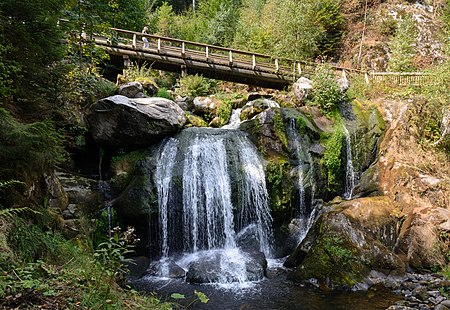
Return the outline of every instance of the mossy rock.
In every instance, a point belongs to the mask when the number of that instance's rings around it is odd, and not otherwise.
[[[392,210],[392,201],[386,197],[372,197],[346,201],[330,206],[330,211],[323,213],[303,241],[284,264],[290,267],[296,267],[295,271],[288,276],[295,281],[306,282],[311,278],[315,278],[323,285],[333,288],[351,288],[366,277],[371,270],[376,270],[389,274],[395,274],[399,275],[405,273],[405,265],[399,257],[391,251],[396,239],[396,228],[398,221]]]
[[[187,123],[186,122],[186,127],[208,127],[208,123],[202,118],[199,116],[194,115],[192,114],[186,113]]]
[[[111,165],[111,171],[113,175],[110,182],[113,188],[117,192],[122,192],[129,183],[131,177],[135,171],[135,169],[137,162],[144,159],[150,154],[145,150],[138,150],[125,154],[121,154],[116,156],[112,158]]]

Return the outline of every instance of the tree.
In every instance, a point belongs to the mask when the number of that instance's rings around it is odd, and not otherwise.
[[[394,72],[398,71],[402,72],[415,71],[415,67],[413,61],[415,53],[413,44],[416,42],[417,33],[417,29],[414,21],[411,15],[408,14],[399,22],[397,26],[397,30],[393,40],[390,45],[391,49],[391,56],[388,65],[389,70]]]
[[[39,102],[42,94],[46,94],[46,81],[50,80],[51,71],[50,67],[53,62],[62,58],[65,47],[61,44],[62,34],[61,30],[57,25],[65,0],[2,0],[0,4],[0,11],[2,16],[0,28],[0,46],[1,64],[6,70],[0,75],[3,86],[8,88],[10,93],[15,97],[3,97],[2,101],[10,100],[19,101],[27,101],[33,98],[33,102]]]

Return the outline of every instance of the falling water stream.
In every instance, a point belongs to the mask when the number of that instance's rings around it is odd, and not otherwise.
[[[345,191],[343,195],[344,199],[348,200],[352,198],[355,185],[355,173],[353,165],[353,158],[352,153],[351,138],[348,130],[346,126],[343,126],[345,135],[346,145],[346,157],[347,159],[346,168]]]

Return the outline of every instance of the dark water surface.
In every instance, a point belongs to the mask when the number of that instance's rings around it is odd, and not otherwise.
[[[386,289],[370,290],[366,292],[324,292],[318,289],[297,284],[286,279],[286,272],[280,269],[272,269],[268,270],[268,277],[262,281],[242,285],[236,284],[229,284],[225,287],[221,287],[211,284],[189,284],[179,279],[165,279],[150,277],[145,277],[131,282],[131,286],[138,290],[148,292],[155,292],[164,300],[175,301],[169,297],[173,293],[184,294],[186,298],[179,301],[181,309],[189,305],[188,309],[237,309],[241,310],[266,309],[291,309],[332,310],[337,309],[348,310],[385,309],[401,298]],[[195,290],[206,294],[209,299],[209,303],[203,304],[196,300]]]

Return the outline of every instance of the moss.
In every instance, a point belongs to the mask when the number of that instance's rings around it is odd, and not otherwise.
[[[321,164],[325,167],[326,171],[326,175],[327,183],[329,191],[337,191],[342,185],[342,160],[341,162],[343,147],[342,149],[344,136],[342,129],[336,129],[333,133],[323,141],[325,146],[325,151],[323,156],[321,160]]]
[[[119,154],[113,157],[111,161],[111,167],[114,175],[111,179],[111,184],[114,188],[118,189],[122,189],[129,183],[131,175],[134,173],[136,164],[138,162],[145,159],[149,154],[144,150],[137,150],[126,154]]]
[[[230,102],[228,101],[224,101],[219,107],[217,113],[218,118],[219,116],[220,122],[220,126],[226,125],[225,124],[229,121],[232,111],[232,106]]]
[[[192,127],[190,126],[199,127],[208,127],[208,125],[206,121],[202,118],[198,116],[191,114],[186,114],[187,121],[188,123],[187,127]]]
[[[280,112],[278,112],[274,114],[273,119],[275,133],[277,137],[278,137],[282,144],[285,148],[287,151],[289,148],[288,141],[284,124],[283,119],[283,117]]]
[[[266,168],[266,172],[267,186],[269,194],[270,200],[271,205],[274,211],[279,212],[285,212],[290,213],[292,206],[292,186],[289,182],[288,172],[290,171],[291,167],[288,161],[284,159],[277,158],[270,160]]]

